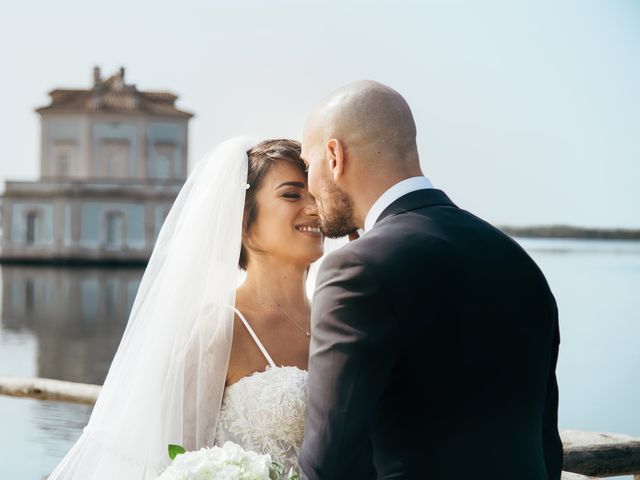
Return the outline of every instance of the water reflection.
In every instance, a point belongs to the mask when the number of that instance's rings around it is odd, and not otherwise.
[[[32,267],[18,266],[3,266],[1,270],[2,284],[2,328],[7,332],[32,334],[37,341],[37,368],[32,374],[39,377],[98,384],[103,383],[125,327],[143,272],[141,268],[119,269]]]
[[[0,376],[30,376],[99,384],[103,383],[125,328],[144,269],[138,268],[71,268],[4,265],[0,270],[2,285],[2,306],[0,332]],[[40,400],[0,398],[0,409],[6,434],[0,437],[0,456],[5,452],[12,452],[11,458],[2,458],[3,472],[11,478],[41,479],[50,472],[73,444],[88,421],[92,410],[91,406]]]
[[[30,405],[30,413],[37,428],[32,430],[32,441],[43,446],[45,456],[55,459],[61,459],[78,437],[80,431],[87,425],[93,406],[78,404],[70,404],[65,402],[43,401],[37,401]]]

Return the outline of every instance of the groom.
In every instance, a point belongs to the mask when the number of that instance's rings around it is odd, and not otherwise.
[[[367,80],[343,87],[315,110],[305,125],[302,155],[309,168],[309,188],[317,201],[323,228],[328,237],[342,237],[362,228],[365,235],[326,257],[318,275],[312,315],[312,338],[309,367],[309,397],[300,462],[304,477],[311,480],[370,479],[468,479],[541,480],[561,478],[562,447],[557,428],[558,393],[555,372],[559,341],[557,306],[541,271],[515,242],[487,223],[455,205],[441,190],[434,189],[420,169],[414,120],[405,99],[392,88]]]

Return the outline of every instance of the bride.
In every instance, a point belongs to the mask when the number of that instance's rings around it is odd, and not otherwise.
[[[307,190],[305,166],[300,157],[300,144],[290,140],[270,140],[259,143],[243,136],[221,143],[196,165],[179,194],[161,230],[141,282],[123,337],[88,423],[78,440],[51,474],[48,480],[154,480],[170,462],[166,447],[172,443],[193,450],[231,440],[249,450],[269,454],[288,468],[297,468],[297,453],[302,440],[310,333],[310,306],[304,289],[309,265],[323,255],[323,241],[314,199]],[[240,268],[246,270],[246,279],[239,288]]]

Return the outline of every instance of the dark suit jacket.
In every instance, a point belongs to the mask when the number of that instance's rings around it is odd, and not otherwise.
[[[456,207],[442,191],[433,189],[408,193],[387,208],[369,233],[328,256],[319,271],[313,305],[308,404],[300,463],[304,477],[312,480],[429,479],[555,480],[560,478],[563,452],[557,428],[558,393],[555,372],[559,341],[558,318],[555,300],[541,271],[517,243],[478,217]]]

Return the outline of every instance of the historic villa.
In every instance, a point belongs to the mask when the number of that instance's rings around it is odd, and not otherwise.
[[[92,88],[86,89],[56,89],[50,92],[51,104],[36,110],[41,116],[41,146],[40,179],[36,181],[8,181],[1,199],[2,221],[1,261],[56,261],[67,262],[106,261],[143,262],[148,260],[163,221],[187,176],[188,121],[193,115],[175,107],[177,96],[168,92],[138,90],[135,85],[126,83],[124,69],[104,80],[97,66],[94,71]]]

